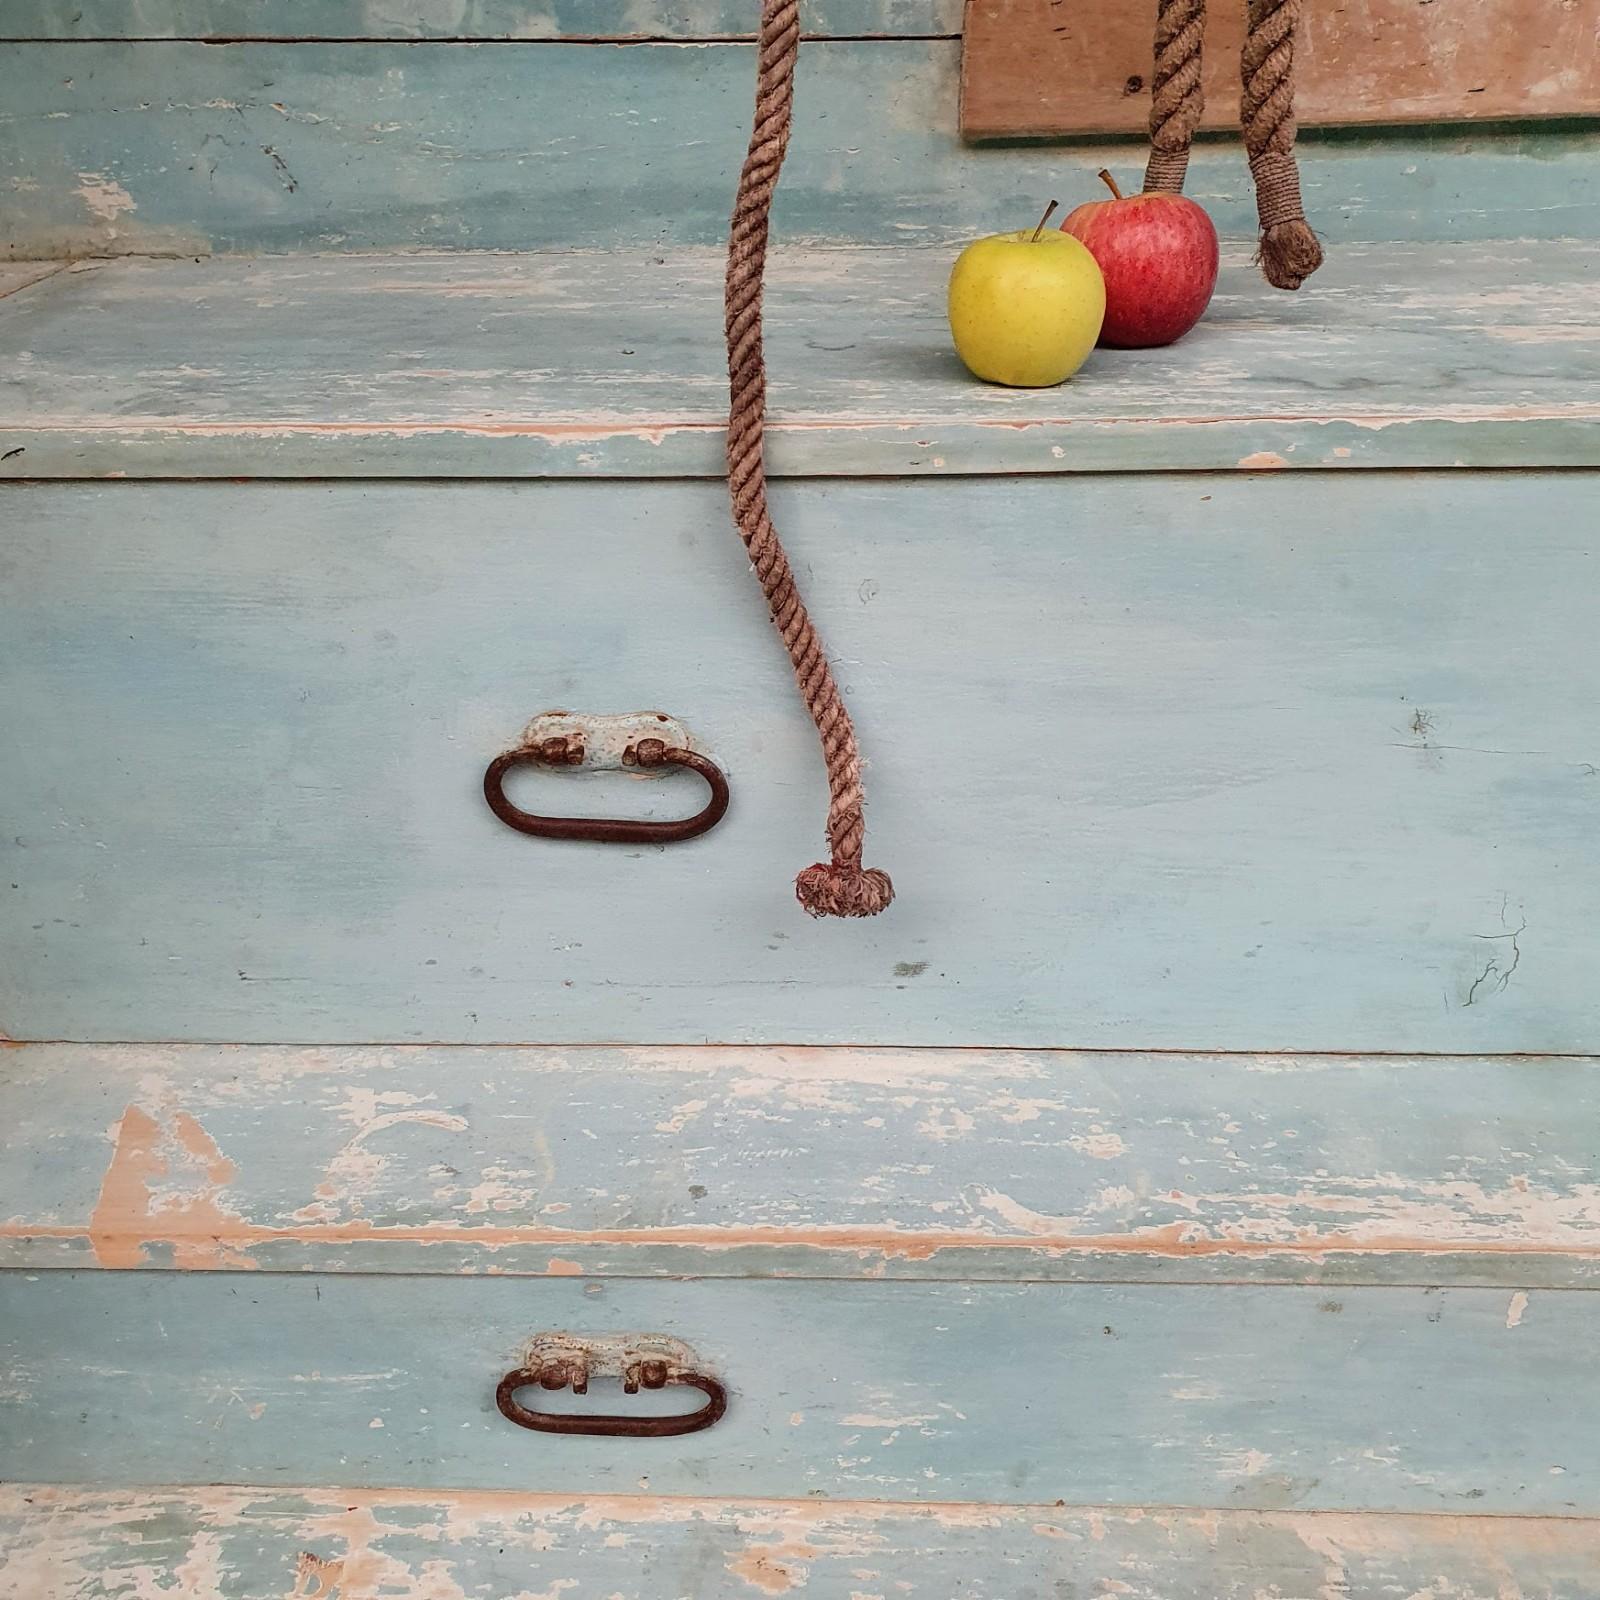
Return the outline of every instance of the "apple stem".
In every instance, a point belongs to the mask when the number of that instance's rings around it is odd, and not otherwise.
[[[1110,190],[1114,198],[1120,200],[1124,197],[1115,179],[1109,170],[1101,168],[1098,173],[1099,178],[1105,183]]]
[[[1058,206],[1059,201],[1052,199],[1031,236],[1030,242],[1037,242],[1044,227]]]

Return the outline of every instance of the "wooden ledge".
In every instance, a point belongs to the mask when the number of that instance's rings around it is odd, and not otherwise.
[[[716,252],[297,257],[86,263],[36,279],[18,271],[0,300],[0,472],[22,478],[410,477],[717,478],[722,469],[725,392]],[[1452,246],[1336,245],[1325,270],[1297,296],[1274,293],[1235,251],[1206,322],[1171,350],[1101,353],[1067,386],[1012,392],[972,381],[952,355],[943,312],[948,249],[799,249],[778,252],[768,296],[772,471],[789,477],[1386,467],[1600,467],[1600,406],[1591,377],[1600,354],[1600,244],[1569,242]]]

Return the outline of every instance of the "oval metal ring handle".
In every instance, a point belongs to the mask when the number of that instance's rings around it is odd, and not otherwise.
[[[496,1388],[496,1404],[505,1418],[526,1429],[555,1434],[621,1437],[675,1437],[711,1428],[724,1414],[728,1405],[725,1387],[716,1379],[696,1372],[650,1371],[647,1365],[643,1381],[646,1388],[681,1386],[697,1389],[707,1397],[705,1404],[695,1411],[680,1415],[657,1416],[602,1413],[553,1413],[525,1408],[515,1397],[518,1391],[529,1386],[565,1387],[566,1373],[553,1373],[549,1368],[522,1368],[505,1374]],[[572,1385],[577,1393],[585,1393],[587,1380]]]
[[[484,775],[484,794],[489,807],[500,820],[520,832],[539,837],[613,843],[662,844],[684,841],[706,833],[722,819],[728,808],[730,798],[727,777],[715,763],[693,751],[665,744],[658,739],[642,739],[627,752],[631,764],[646,767],[677,766],[693,771],[706,781],[711,795],[703,810],[688,818],[672,821],[543,816],[525,811],[513,804],[504,793],[504,775],[519,765],[571,765],[570,758],[559,757],[542,747],[523,747],[503,753],[491,762]]]

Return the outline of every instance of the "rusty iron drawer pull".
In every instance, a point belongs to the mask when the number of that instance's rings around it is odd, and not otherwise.
[[[730,797],[727,777],[713,761],[689,747],[687,733],[678,723],[659,713],[643,713],[622,717],[582,718],[555,711],[534,719],[520,745],[499,755],[488,765],[483,782],[485,799],[496,816],[509,827],[536,837],[627,844],[667,844],[695,838],[713,828],[727,812]],[[520,765],[597,770],[635,770],[648,773],[680,768],[695,772],[706,782],[711,794],[703,809],[690,817],[669,821],[545,816],[521,810],[504,793],[505,774]]]
[[[504,1416],[521,1427],[546,1433],[619,1437],[675,1437],[709,1428],[724,1415],[728,1403],[725,1388],[718,1380],[699,1372],[677,1370],[661,1360],[645,1360],[627,1368],[622,1375],[624,1392],[680,1386],[697,1389],[707,1397],[705,1405],[687,1414],[661,1416],[596,1413],[559,1413],[528,1409],[515,1398],[520,1389],[536,1386],[555,1391],[570,1386],[575,1394],[587,1394],[589,1372],[581,1362],[546,1362],[508,1372],[497,1385],[496,1404]]]

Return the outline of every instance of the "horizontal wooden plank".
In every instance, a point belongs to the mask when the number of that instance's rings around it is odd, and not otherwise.
[[[366,0],[7,0],[0,18],[0,40],[60,39],[361,41],[372,40],[448,41],[697,40],[752,36],[759,8],[748,0],[673,0],[641,6],[634,0],[411,0],[403,7]],[[802,34],[813,38],[952,37],[962,30],[962,0],[801,0]]]
[[[0,1266],[297,1270],[618,1276],[685,1275],[1487,1284],[1519,1289],[1594,1283],[1600,1258],[1600,1197],[1590,1160],[1600,1141],[1600,1063],[1575,1060],[1137,1056],[1031,1052],[741,1049],[598,1050],[91,1047],[21,1046],[4,1054],[0,1106],[13,1154],[0,1171]]]
[[[0,256],[626,247],[648,255],[673,245],[715,246],[725,238],[734,180],[747,136],[753,80],[752,50],[742,44],[517,50],[493,45],[196,44],[12,44],[0,59]],[[780,239],[948,243],[1033,221],[1052,195],[1066,201],[1102,192],[1093,174],[1105,164],[1130,173],[1144,161],[1143,141],[1085,148],[971,149],[957,133],[959,41],[896,40],[810,44],[800,65],[796,128],[774,215]],[[1308,213],[1335,250],[1354,240],[1600,237],[1600,133],[1572,130],[1301,142]],[[1199,150],[1188,183],[1227,239],[1254,240],[1255,212],[1242,153],[1232,140]]]
[[[262,1600],[263,1596],[367,1600],[379,1594],[482,1600],[537,1594],[571,1600],[743,1600],[804,1590],[807,1600],[883,1600],[891,1594],[960,1595],[976,1600],[1022,1600],[1104,1594],[1135,1600],[1207,1600],[1246,1595],[1382,1600],[1401,1595],[1597,1600],[1600,1595],[1600,1524],[1571,1518],[1364,1515],[985,1505],[893,1506],[828,1502],[596,1497],[219,1488],[186,1491],[8,1485],[0,1489],[0,1594],[7,1600],[123,1600],[134,1583],[154,1584],[147,1592],[204,1600]]]
[[[813,923],[794,905],[793,873],[817,857],[826,798],[816,742],[715,483],[52,485],[10,487],[0,567],[0,746],[6,754],[0,1029],[15,1038],[309,1042],[953,1044],[1168,1049],[1600,1053],[1600,935],[1592,893],[1600,661],[1592,637],[1593,474],[1331,474],[1311,496],[1292,473],[786,484],[775,503],[871,759],[869,852],[900,888],[891,914],[855,924]],[[549,706],[600,711],[656,706],[681,718],[730,772],[734,805],[717,830],[688,844],[642,850],[535,842],[502,826],[482,803],[483,768]],[[681,816],[680,781],[529,774],[525,803]]]
[[[695,250],[650,258],[628,253],[126,262],[76,268],[0,303],[0,473],[23,478],[113,476],[719,476],[724,469],[725,381],[720,254]],[[951,476],[976,472],[1468,466],[1600,466],[1600,245],[1568,242],[1485,247],[1361,246],[1342,250],[1305,296],[1277,295],[1236,255],[1205,322],[1169,350],[1100,351],[1066,387],[1013,391],[971,380],[951,350],[944,303],[951,252],[930,249],[785,251],[774,264],[768,293],[772,468],[779,474]]]
[[[0,1477],[10,1481],[201,1484],[221,1481],[399,1488],[946,1501],[1141,1503],[1262,1510],[1386,1510],[1594,1516],[1600,1508],[1600,1387],[1592,1378],[1600,1292],[1362,1287],[1021,1285],[751,1280],[611,1280],[188,1273],[0,1273]],[[589,1339],[650,1333],[678,1339],[730,1392],[726,1417],[705,1432],[664,1441],[542,1436],[512,1426],[494,1407],[497,1380],[525,1363],[528,1340],[550,1329]],[[595,1379],[590,1396],[549,1399],[558,1409],[681,1409],[671,1391],[625,1398],[614,1380]]]
[[[1553,8],[1523,0],[1480,0],[1439,6],[1425,0],[1364,0],[1363,5],[1306,7],[1295,52],[1294,107],[1302,127],[1593,116],[1600,105],[1600,0],[1572,0]],[[1152,8],[1098,0],[1063,8],[1056,0],[970,0],[967,11],[962,88],[962,129],[969,138],[1004,138],[1116,133],[1142,135],[1147,126],[1152,59]],[[1238,130],[1240,53],[1245,33],[1244,5],[1213,7],[1205,24],[1203,128]]]

